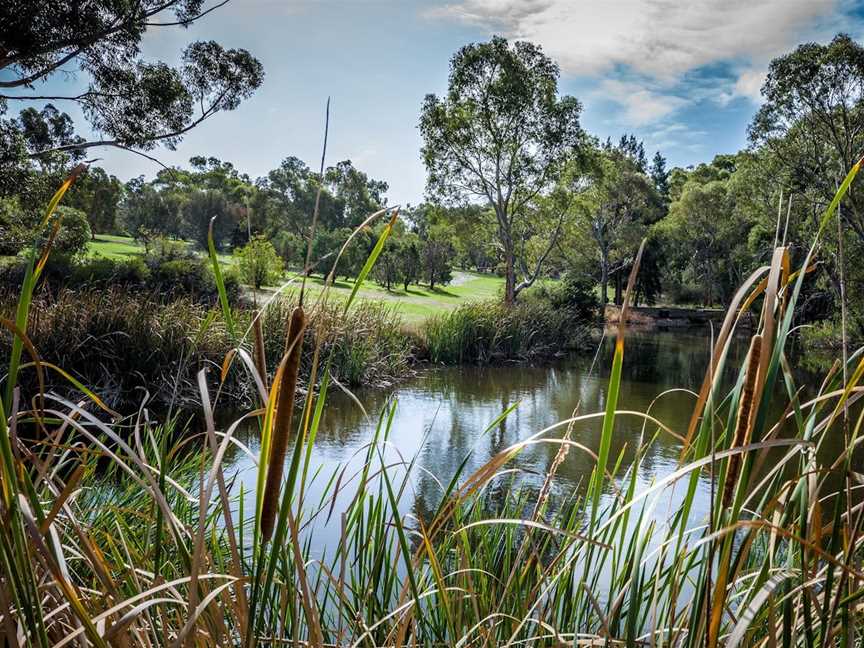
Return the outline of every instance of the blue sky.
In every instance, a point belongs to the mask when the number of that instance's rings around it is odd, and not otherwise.
[[[496,33],[537,42],[562,66],[560,92],[577,96],[583,102],[583,127],[600,138],[631,132],[643,139],[650,155],[659,148],[673,166],[693,164],[746,146],[746,127],[758,105],[759,89],[769,60],[805,40],[826,40],[842,29],[860,40],[864,35],[862,3],[849,0],[575,0],[453,0],[446,2],[407,0],[233,0],[187,30],[173,28],[147,34],[143,48],[144,56],[172,63],[189,40],[215,39],[227,47],[245,47],[262,61],[267,76],[261,89],[234,112],[219,114],[187,135],[176,151],[158,149],[152,153],[166,164],[185,164],[192,155],[211,155],[230,161],[253,177],[263,175],[290,154],[313,164],[320,154],[326,96],[332,96],[329,164],[347,158],[374,177],[390,182],[390,204],[420,201],[426,177],[419,155],[418,113],[424,94],[445,91],[450,57],[464,43],[483,40]],[[102,166],[125,180],[141,173],[151,177],[159,167],[143,158],[115,149],[101,149]],[[38,91],[84,85],[86,79],[54,79]],[[88,131],[79,113],[65,105],[83,133]]]

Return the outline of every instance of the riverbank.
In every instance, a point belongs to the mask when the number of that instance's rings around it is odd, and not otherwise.
[[[239,302],[232,309],[236,330],[231,334],[219,307],[183,297],[167,299],[158,294],[115,287],[74,290],[42,291],[32,305],[28,337],[42,361],[63,369],[114,407],[128,412],[146,398],[153,404],[192,404],[198,400],[197,373],[205,368],[214,388],[219,381],[225,359],[235,348],[253,352],[252,322],[258,311],[250,304]],[[540,362],[590,348],[592,326],[564,308],[558,309],[540,300],[526,300],[509,309],[496,300],[466,304],[416,323],[407,324],[391,303],[359,299],[348,311],[339,297],[320,300],[312,293],[306,303],[309,319],[301,362],[301,393],[314,361],[314,348],[322,357],[331,355],[330,374],[344,387],[389,387],[430,366],[464,364],[512,364]],[[261,323],[268,376],[271,380],[285,349],[286,325],[297,296],[291,294],[270,300],[262,310]],[[240,358],[235,356],[219,392],[235,408],[247,407],[256,401],[254,382]],[[57,371],[49,370],[44,375],[45,387],[74,397],[80,391]],[[24,368],[21,378],[25,393],[36,393],[39,387],[35,368]],[[14,320],[14,299],[0,299],[0,316],[10,321]],[[0,363],[7,363],[12,343],[9,337],[0,338]]]
[[[655,307],[640,306],[628,308],[628,324],[638,326],[661,329],[677,329],[703,327],[709,324],[719,327],[726,315],[726,309],[720,308],[690,308],[673,306]],[[607,304],[604,309],[604,318],[607,324],[616,324],[620,322],[621,307],[613,304]],[[751,318],[747,315],[740,323],[743,328],[750,328],[752,324]]]

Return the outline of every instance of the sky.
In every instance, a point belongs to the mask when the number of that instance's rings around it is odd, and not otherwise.
[[[193,40],[216,40],[226,47],[245,47],[262,62],[266,74],[263,86],[236,110],[218,114],[188,134],[174,152],[163,148],[150,152],[166,165],[186,165],[193,155],[216,156],[255,178],[275,167],[291,154],[316,167],[321,154],[325,101],[331,97],[328,165],[347,158],[371,176],[389,182],[389,204],[419,203],[426,183],[417,122],[424,95],[445,92],[451,55],[463,44],[486,40],[493,34],[536,42],[561,65],[559,92],[576,96],[583,103],[582,127],[602,139],[633,133],[644,142],[648,155],[659,149],[672,166],[688,166],[746,147],[746,128],[761,101],[759,91],[770,60],[806,41],[827,41],[840,30],[864,41],[864,0],[518,0],[232,0],[187,29],[165,28],[146,33],[142,49],[145,58],[175,63],[184,45]],[[154,162],[119,149],[98,149],[99,165],[124,180],[141,174],[151,178],[159,168]],[[59,75],[36,89],[42,93],[85,86],[86,77]],[[73,116],[80,134],[92,135],[75,106],[61,106]]]

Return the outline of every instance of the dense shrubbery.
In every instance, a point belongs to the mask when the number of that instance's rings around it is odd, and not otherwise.
[[[568,272],[556,283],[541,283],[528,292],[527,298],[544,300],[554,307],[568,310],[572,317],[579,321],[588,322],[598,319],[600,312],[600,306],[599,301],[594,291],[595,283],[591,277],[583,273],[577,272]]]
[[[152,245],[149,253],[143,256],[117,260],[103,257],[87,258],[79,255],[55,254],[50,257],[43,273],[43,281],[53,289],[83,289],[100,287],[133,288],[152,294],[153,298],[164,301],[180,297],[203,303],[215,304],[218,294],[211,267],[207,259],[187,251],[185,245],[167,241]],[[0,290],[14,292],[19,288],[24,278],[25,262],[21,257],[5,260],[0,266]],[[241,285],[235,272],[223,272],[229,298],[235,301],[240,297]]]

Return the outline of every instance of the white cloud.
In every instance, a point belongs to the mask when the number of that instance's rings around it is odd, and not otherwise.
[[[747,69],[742,72],[736,82],[734,88],[734,93],[738,96],[746,97],[757,103],[761,102],[761,88],[767,76],[767,71],[763,68],[757,69]]]
[[[512,38],[525,39],[540,43],[548,53],[557,59],[566,73],[577,75],[593,75],[625,66],[637,73],[671,83],[690,70],[721,61],[744,60],[766,61],[816,31],[828,33],[836,28],[841,0],[646,0],[461,0],[430,11],[427,15],[455,19],[503,33]]]
[[[689,103],[686,99],[671,94],[656,92],[643,84],[612,79],[604,79],[594,93],[596,96],[611,100],[623,107],[622,118],[627,124],[636,127],[656,122],[678,110]]]

